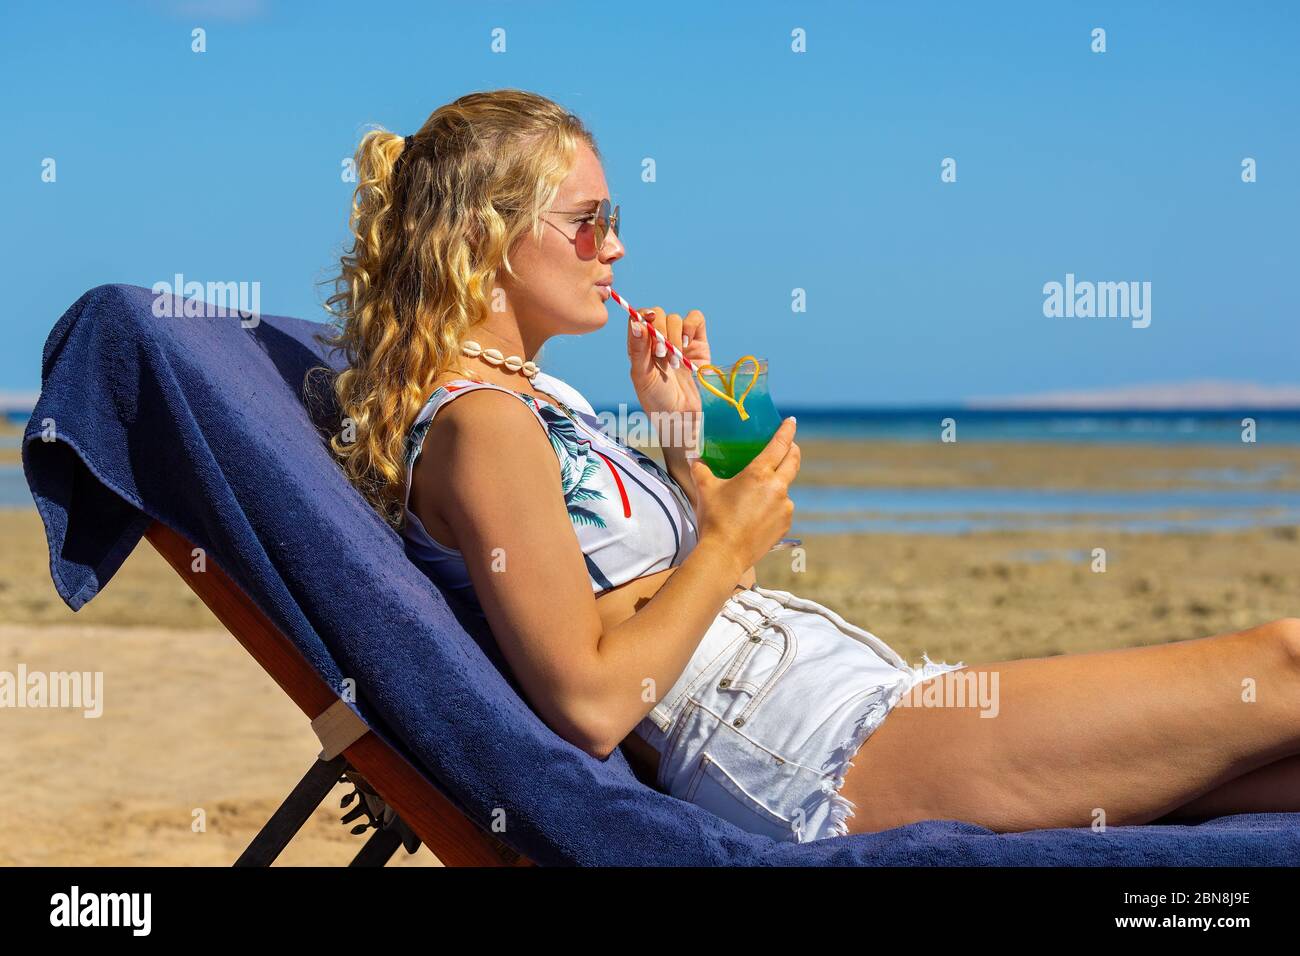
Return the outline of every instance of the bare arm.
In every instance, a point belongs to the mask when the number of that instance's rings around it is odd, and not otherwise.
[[[465,559],[473,587],[504,656],[536,712],[558,735],[603,760],[654,706],[654,700],[642,700],[646,679],[662,694],[675,683],[744,571],[745,554],[721,540],[702,539],[661,589],[636,615],[604,632],[579,543],[567,511],[554,449],[531,412],[514,398],[492,389],[464,394],[442,411],[426,438],[424,454],[434,466],[417,469],[421,501],[435,502]]]

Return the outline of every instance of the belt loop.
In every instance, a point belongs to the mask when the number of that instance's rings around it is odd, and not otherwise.
[[[778,612],[774,612],[758,600],[746,601],[736,598],[742,605],[749,609],[757,612],[762,615],[766,626],[771,624],[776,621]]]
[[[757,633],[760,629],[756,624],[748,619],[742,612],[730,607],[724,607],[723,612],[723,616],[734,623],[740,624],[751,636]]]

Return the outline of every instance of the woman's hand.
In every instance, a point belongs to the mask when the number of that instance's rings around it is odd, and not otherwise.
[[[655,341],[645,325],[635,320],[629,320],[627,337],[631,380],[641,408],[649,415],[668,413],[672,422],[680,422],[682,427],[697,427],[701,406],[699,388],[694,373],[683,363],[674,369],[672,352],[660,345],[665,355],[658,357]],[[667,314],[660,306],[640,311],[661,335],[679,349],[698,367],[711,361],[704,314],[698,310],[691,310],[684,319],[678,314]]]
[[[789,486],[799,471],[802,452],[794,441],[796,426],[794,418],[786,418],[763,450],[741,471],[729,479],[718,479],[701,459],[691,459],[690,468],[699,496],[699,540],[715,542],[719,549],[734,560],[737,571],[751,569],[791,528],[794,506],[788,494]]]

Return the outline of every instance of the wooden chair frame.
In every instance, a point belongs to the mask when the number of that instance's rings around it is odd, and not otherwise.
[[[336,784],[346,776],[362,790],[375,793],[396,813],[399,826],[379,827],[350,864],[355,866],[384,865],[404,841],[413,853],[421,840],[447,866],[526,866],[534,864],[473,823],[453,805],[410,762],[372,731],[368,731],[331,760],[322,754],[234,865],[243,866],[270,865]],[[194,544],[167,526],[154,520],[144,536],[309,719],[313,721],[340,699],[297,649],[227,574],[211,562],[202,573],[191,570]],[[361,804],[343,819],[344,824],[364,811]]]

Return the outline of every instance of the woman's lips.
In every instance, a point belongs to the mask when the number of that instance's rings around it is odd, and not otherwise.
[[[603,301],[607,301],[610,297],[611,286],[598,284],[594,287],[599,290]]]

